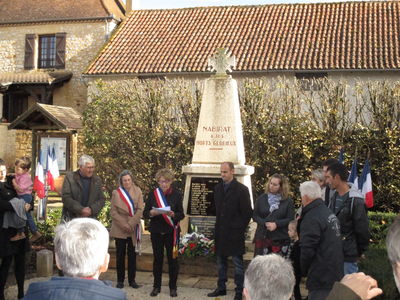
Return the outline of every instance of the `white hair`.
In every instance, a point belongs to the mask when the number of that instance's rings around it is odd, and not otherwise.
[[[94,158],[86,154],[84,154],[79,158],[78,163],[79,166],[85,166],[87,162],[88,163],[94,164],[95,162]]]
[[[400,217],[396,217],[396,218],[393,223],[390,227],[386,238],[386,245],[388,257],[392,265],[393,271],[394,276],[397,288],[400,292],[400,278],[398,277],[398,273],[396,272],[397,264],[400,263]]]
[[[271,255],[256,256],[249,265],[246,271],[244,285],[249,294],[251,300],[286,300],[290,299],[292,294],[295,283],[295,279],[292,266],[290,262],[277,254],[269,254]]]
[[[94,275],[101,267],[104,263],[108,252],[109,236],[107,229],[98,221],[90,218],[76,218],[69,222],[60,224],[56,228],[55,233],[54,243],[57,262],[65,275],[72,277],[89,277]]]
[[[300,190],[301,196],[303,196],[307,195],[310,199],[314,200],[320,198],[321,198],[321,189],[319,185],[316,182],[312,181],[307,181],[300,184]]]

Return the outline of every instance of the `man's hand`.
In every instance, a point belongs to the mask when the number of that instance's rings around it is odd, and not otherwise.
[[[174,212],[172,211],[168,211],[167,214],[169,217],[173,218],[174,216]]]
[[[30,211],[31,207],[31,204],[29,203],[25,203],[24,207],[26,212]]]
[[[366,275],[360,271],[359,273],[349,274],[344,277],[340,282],[345,285],[355,292],[362,300],[366,300],[371,299],[379,295],[383,292],[377,285],[377,281],[370,276]]]
[[[81,216],[83,217],[87,217],[91,216],[92,212],[90,207],[84,207],[81,212]]]

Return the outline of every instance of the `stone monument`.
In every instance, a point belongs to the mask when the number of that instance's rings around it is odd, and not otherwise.
[[[192,161],[190,165],[183,166],[182,170],[186,177],[186,181],[184,197],[184,210],[188,217],[188,223],[182,225],[183,232],[192,225],[198,226],[198,232],[203,233],[207,236],[213,238],[213,232],[215,220],[215,204],[213,198],[214,187],[220,180],[220,164],[225,161],[232,161],[235,165],[235,176],[238,181],[246,185],[252,195],[250,175],[254,174],[254,167],[245,165],[245,155],[237,83],[227,72],[231,71],[231,67],[235,67],[235,57],[230,55],[228,50],[220,47],[213,58],[209,58],[209,65],[216,73],[206,80],[204,89]]]

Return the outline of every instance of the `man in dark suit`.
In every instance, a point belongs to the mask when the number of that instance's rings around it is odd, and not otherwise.
[[[243,254],[245,253],[245,231],[252,215],[252,210],[249,191],[247,187],[237,181],[234,177],[234,164],[231,162],[224,162],[220,166],[222,182],[216,185],[214,193],[214,199],[216,207],[215,241],[216,249],[218,272],[218,287],[206,296],[211,297],[226,295],[227,267],[227,258],[231,255],[235,268],[234,280],[236,285],[235,292],[235,300],[241,300],[242,296],[244,279]]]

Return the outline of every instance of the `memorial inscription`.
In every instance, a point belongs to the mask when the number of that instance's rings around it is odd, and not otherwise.
[[[189,199],[188,208],[187,214],[197,216],[216,216],[216,213],[214,199],[214,186],[222,180],[220,178],[200,177],[191,178]]]

